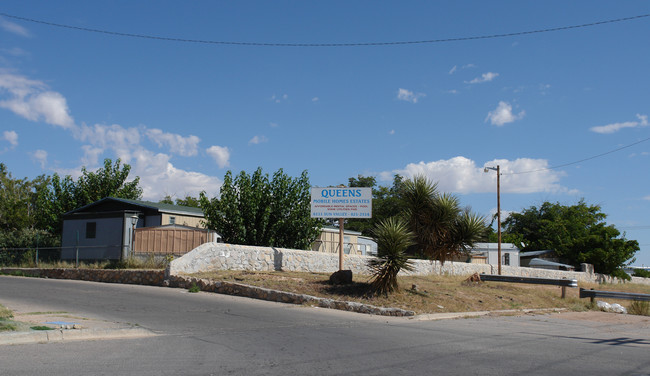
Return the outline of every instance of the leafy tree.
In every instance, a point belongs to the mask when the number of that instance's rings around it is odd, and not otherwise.
[[[22,179],[13,178],[5,165],[0,162],[0,265],[19,264],[32,259],[33,255],[22,250],[6,250],[9,248],[54,247],[60,244],[57,238],[46,231],[35,228],[38,218],[35,214],[36,193],[48,179],[42,175],[31,181],[26,178]]]
[[[505,233],[522,237],[526,245],[523,251],[549,249],[554,251],[563,261],[578,268],[581,263],[589,263],[594,265],[594,269],[599,273],[612,274],[626,264],[640,248],[636,240],[627,240],[614,226],[605,224],[606,214],[602,213],[599,205],[587,205],[582,199],[577,205],[566,206],[556,203],[544,202],[539,208],[534,206],[524,210],[520,213],[512,213],[504,222]]]
[[[122,165],[118,158],[113,165],[111,159],[104,159],[104,167],[94,172],[89,171],[83,166],[82,174],[76,182],[69,175],[62,178],[56,173],[49,179],[43,183],[41,188],[37,190],[37,194],[35,207],[37,215],[37,227],[46,230],[50,233],[60,235],[62,228],[62,214],[107,197],[113,197],[129,199],[140,199],[143,190],[139,187],[139,177],[135,177],[132,181],[126,182],[132,166],[126,164]]]
[[[186,197],[182,199],[178,198],[176,200],[175,204],[177,205],[191,207],[200,208],[200,200],[199,198],[186,195]]]
[[[423,176],[417,176],[412,179],[405,181],[401,190],[404,208],[404,214],[408,221],[410,230],[415,234],[414,254],[437,260],[441,263],[467,253],[476,241],[484,240],[486,227],[484,218],[472,212],[467,208],[461,209],[458,198],[448,193],[438,193],[437,185]]]
[[[640,269],[635,269],[633,275],[633,276],[637,277],[650,278],[650,270]]]
[[[27,179],[15,179],[7,169],[6,165],[0,162],[0,231],[11,231],[31,226],[30,210],[32,205],[32,187],[31,182]]]
[[[187,195],[184,199],[177,198],[174,202],[170,195],[166,195],[163,199],[158,202],[161,203],[175,205],[193,207],[200,208],[200,199],[198,198]]]
[[[398,174],[394,175],[393,183],[391,187],[383,186],[376,186],[376,181],[375,177],[365,177],[359,174],[357,178],[349,178],[349,187],[371,187],[373,199],[372,204],[372,217],[369,219],[348,219],[345,224],[346,228],[351,230],[360,231],[364,235],[369,236],[373,235],[373,229],[381,222],[391,217],[398,215],[402,210],[399,193],[402,185],[403,178]]]
[[[166,195],[164,198],[159,201],[159,203],[166,204],[174,205],[174,202],[170,195]]]
[[[127,182],[131,167],[127,164],[120,166],[122,160],[118,159],[114,163],[109,159],[104,159],[104,167],[99,169],[95,172],[89,171],[84,167],[82,167],[82,174],[74,185],[74,196],[77,206],[80,207],[99,200],[106,197],[113,197],[129,199],[139,199],[142,195],[142,190],[139,186],[139,177],[135,177],[132,181]]]
[[[398,290],[397,274],[402,270],[412,271],[413,269],[406,253],[407,248],[413,244],[414,234],[409,231],[407,223],[396,217],[392,217],[381,221],[373,230],[373,233],[377,242],[378,248],[378,258],[370,259],[369,264],[373,277],[371,284],[372,293],[386,295],[390,292]]]
[[[308,249],[320,231],[321,221],[310,217],[310,186],[308,176],[305,170],[299,178],[292,178],[285,174],[282,169],[275,172],[272,179],[259,168],[251,176],[242,170],[234,179],[231,170],[226,173],[220,192],[220,197],[208,199],[204,191],[200,196],[200,205],[204,212],[207,227],[217,230],[226,243]]]

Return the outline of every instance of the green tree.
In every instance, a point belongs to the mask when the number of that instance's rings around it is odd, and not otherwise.
[[[553,249],[563,262],[567,263],[579,268],[581,263],[589,263],[594,265],[594,269],[600,273],[611,274],[625,266],[628,260],[632,260],[635,253],[640,249],[637,240],[627,240],[614,226],[605,224],[606,216],[598,205],[587,205],[582,199],[577,205],[566,206],[556,203],[544,202],[539,208],[534,206],[526,209],[519,213],[512,213],[504,222],[504,233],[521,237],[526,245],[523,251]]]
[[[365,177],[359,174],[357,178],[349,178],[349,187],[371,187],[373,199],[372,204],[372,217],[369,219],[348,219],[345,224],[346,229],[362,232],[363,235],[369,236],[373,236],[373,229],[381,222],[391,217],[398,215],[402,210],[400,199],[400,191],[403,179],[401,175],[394,175],[393,183],[391,187],[383,186],[376,186],[376,181],[375,177]]]
[[[33,254],[22,250],[6,250],[13,248],[55,247],[60,244],[58,238],[44,230],[36,228],[39,219],[35,212],[36,194],[49,179],[44,176],[40,176],[31,181],[26,178],[20,179],[13,178],[5,165],[0,162],[0,265],[17,264],[33,260]],[[39,256],[43,259],[43,251]],[[47,251],[49,258],[51,251]]]
[[[158,202],[166,204],[183,206],[200,208],[200,199],[195,197],[190,196],[188,195],[183,199],[178,198],[174,201],[170,195],[167,195]]]
[[[403,201],[405,218],[407,218],[410,230],[415,234],[414,254],[437,260],[443,263],[448,260],[468,253],[474,243],[485,238],[486,227],[484,218],[472,212],[468,208],[462,209],[457,197],[447,193],[438,193],[437,185],[423,176],[417,176],[404,182],[401,191]]]
[[[83,206],[99,200],[106,197],[113,197],[129,199],[139,199],[142,195],[142,190],[139,186],[139,177],[135,177],[131,182],[127,181],[131,168],[128,164],[121,165],[121,160],[117,159],[114,164],[110,159],[105,159],[103,168],[98,169],[97,172],[87,171],[86,167],[82,167],[82,174],[74,185],[74,196],[77,207]]]
[[[175,202],[176,205],[191,207],[200,208],[200,199],[192,196],[186,195],[184,199],[177,198]]]
[[[37,216],[37,227],[53,234],[60,235],[62,228],[62,214],[107,197],[112,197],[130,199],[140,199],[143,190],[139,187],[139,177],[135,177],[132,181],[127,181],[131,168],[128,164],[121,165],[120,159],[116,160],[114,165],[110,159],[104,159],[104,167],[94,172],[89,171],[83,166],[81,175],[76,182],[69,175],[62,178],[56,173],[49,179],[41,184],[41,188],[36,191],[35,208]]]
[[[30,217],[30,212],[32,205],[32,184],[27,178],[23,179],[14,179],[4,163],[0,163],[0,231],[12,231],[32,226],[32,221]]]
[[[412,266],[405,251],[413,244],[414,234],[409,231],[407,223],[396,217],[391,217],[382,221],[372,230],[378,246],[378,257],[369,260],[369,264],[373,277],[371,284],[371,289],[374,294],[382,294],[386,295],[391,292],[398,290],[397,276],[400,270],[412,271]]]
[[[282,169],[275,172],[272,179],[259,168],[251,175],[243,171],[234,179],[231,170],[226,173],[220,192],[220,197],[209,199],[203,191],[200,196],[200,204],[203,209],[207,226],[218,232],[227,243],[304,249],[308,249],[313,241],[319,234],[322,221],[310,217],[310,189],[309,178],[305,170],[299,178],[292,178],[285,174]]]

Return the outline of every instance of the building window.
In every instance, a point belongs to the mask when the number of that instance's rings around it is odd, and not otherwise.
[[[503,256],[503,265],[510,265],[510,255],[509,253],[505,253]]]
[[[169,223],[171,224],[175,224],[176,222],[176,218],[174,216],[170,216],[169,219]]]
[[[86,239],[92,239],[96,238],[96,222],[87,222],[86,225]]]

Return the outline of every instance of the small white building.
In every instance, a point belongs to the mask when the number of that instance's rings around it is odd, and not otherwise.
[[[377,244],[372,238],[364,236],[360,232],[344,229],[344,254],[350,255],[375,256],[377,253]],[[321,229],[321,233],[311,246],[313,251],[329,253],[338,253],[339,243],[339,228],[332,226],[325,226]]]
[[[470,263],[481,263],[493,265],[498,265],[498,243],[475,243],[473,248],[470,251]],[[519,256],[520,250],[513,243],[501,243],[501,266],[511,266],[520,267],[520,260]]]

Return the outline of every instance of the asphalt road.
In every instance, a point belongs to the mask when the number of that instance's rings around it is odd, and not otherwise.
[[[159,334],[155,337],[22,345],[7,345],[0,347],[0,375],[329,375],[650,375],[650,326],[568,320],[559,315],[550,315],[430,321],[390,318],[267,302],[207,293],[191,294],[179,289],[0,276],[0,303],[9,306],[13,304],[30,305],[53,311],[65,311],[118,322],[134,323]]]

